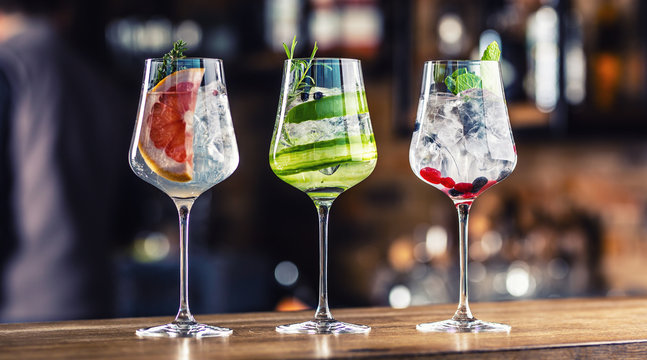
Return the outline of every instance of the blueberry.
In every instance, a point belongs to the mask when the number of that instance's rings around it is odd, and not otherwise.
[[[454,197],[462,195],[463,193],[459,191],[454,189],[450,189],[448,192],[450,196],[454,196]]]
[[[414,132],[418,131],[420,128],[420,122],[416,121],[415,124],[414,128]]]
[[[324,97],[323,93],[321,92],[315,92],[313,95],[314,100],[318,100]]]
[[[302,92],[300,96],[302,101],[306,102],[309,98],[309,93],[305,92]]]
[[[499,182],[503,180],[508,177],[511,173],[511,171],[509,170],[503,170],[500,174],[496,181]]]
[[[484,186],[488,183],[488,179],[485,177],[482,176],[477,178],[472,182],[473,187],[472,192],[475,193],[479,191]]]

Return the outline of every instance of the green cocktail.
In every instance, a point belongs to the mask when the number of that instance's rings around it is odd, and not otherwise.
[[[273,146],[270,156],[270,165],[275,174],[285,182],[305,192],[312,198],[327,199],[334,199],[342,192],[365,179],[374,169],[377,158],[377,152],[364,91],[340,92],[339,88],[329,88],[310,87],[308,93],[301,93],[297,96],[288,97],[284,119],[277,123],[277,128],[272,142]]]
[[[312,198],[333,199],[344,191],[365,179],[374,169],[377,159],[377,152],[373,134],[359,134],[286,147],[271,155],[270,163],[273,171],[280,179],[306,193]],[[344,123],[351,119],[344,119]]]
[[[374,169],[377,161],[377,151],[368,109],[359,60],[349,59],[311,59],[291,59],[286,61],[282,87],[282,93],[271,145],[269,159],[272,170],[280,179],[306,193],[314,202],[319,213],[320,237],[320,264],[319,303],[313,320],[302,323],[278,326],[276,330],[282,333],[367,333],[371,327],[340,322],[333,318],[328,307],[327,280],[327,226],[329,210],[332,203],[341,193],[368,177]]]

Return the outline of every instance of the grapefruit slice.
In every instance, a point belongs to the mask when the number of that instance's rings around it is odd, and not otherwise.
[[[184,182],[192,181],[193,175],[193,117],[195,110],[198,90],[204,73],[204,68],[191,68],[177,71],[167,76],[147,93],[143,118],[143,123],[138,146],[141,154],[150,169],[159,175],[171,181]]]

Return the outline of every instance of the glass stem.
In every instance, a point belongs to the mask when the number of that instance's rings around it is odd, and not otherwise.
[[[458,213],[459,227],[459,243],[460,265],[460,294],[458,308],[452,319],[456,321],[472,321],[474,318],[469,307],[468,298],[468,232],[468,220],[471,203],[460,203],[456,205]]]
[[[334,320],[329,308],[328,300],[327,277],[327,259],[328,237],[328,225],[329,211],[333,201],[315,201],[319,218],[319,263],[320,267],[319,282],[319,297],[318,304],[314,318],[318,321],[329,321]]]
[[[189,309],[188,294],[188,244],[189,220],[190,210],[195,199],[178,199],[174,198],[179,216],[180,240],[180,299],[179,310],[173,323],[180,325],[194,324],[195,320]]]

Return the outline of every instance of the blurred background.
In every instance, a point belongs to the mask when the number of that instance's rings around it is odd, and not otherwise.
[[[470,289],[473,301],[647,294],[647,263],[642,260],[647,251],[647,28],[639,22],[647,16],[647,3],[637,0],[516,0],[463,1],[403,0],[260,0],[250,1],[201,0],[107,1],[80,2],[66,37],[113,81],[123,100],[122,117],[114,120],[121,133],[112,156],[120,158],[126,184],[120,211],[123,237],[114,240],[109,254],[115,278],[113,316],[173,315],[178,307],[178,242],[177,213],[169,197],[131,174],[126,158],[139,98],[144,58],[162,56],[179,37],[188,42],[188,55],[223,58],[231,107],[240,153],[240,165],[232,176],[199,198],[191,213],[189,302],[194,313],[238,312],[302,309],[316,307],[318,270],[317,214],[309,197],[279,180],[269,168],[268,155],[280,89],[284,52],[282,45],[297,35],[297,55],[308,56],[316,39],[321,57],[349,57],[362,59],[366,90],[379,156],[374,174],[336,199],[330,216],[329,284],[331,307],[380,306],[402,307],[438,303],[452,303],[458,300],[457,216],[449,197],[418,180],[408,165],[408,149],[415,118],[424,60],[477,58],[487,44],[497,40],[503,49],[501,62],[510,117],[519,157],[516,169],[508,179],[488,191],[473,204],[470,220]]]

